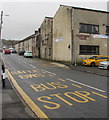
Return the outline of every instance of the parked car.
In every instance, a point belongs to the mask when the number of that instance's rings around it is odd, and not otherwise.
[[[17,53],[17,51],[16,50],[12,50],[11,54],[12,53]]]
[[[7,49],[5,51],[4,49],[4,54],[11,54],[11,51]]]
[[[93,56],[87,59],[85,59],[82,61],[82,65],[89,66],[93,66],[91,67],[95,66],[98,66],[99,64],[99,62],[105,61],[109,59],[109,56],[97,55],[95,56]]]
[[[100,61],[98,68],[103,69],[105,69],[109,70],[109,60],[101,62]]]
[[[23,50],[19,52],[19,55],[24,55],[25,51],[24,52]]]
[[[11,52],[11,54],[14,49],[15,48],[13,48],[9,48],[9,49]]]
[[[25,51],[24,56],[25,57],[33,57],[32,52],[30,51]]]

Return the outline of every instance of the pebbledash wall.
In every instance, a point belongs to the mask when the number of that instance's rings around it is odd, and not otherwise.
[[[89,57],[93,55],[99,55],[97,54],[105,55],[109,55],[109,54],[107,51],[109,38],[108,40],[109,28],[109,26],[107,22],[107,17],[108,13],[103,11],[92,10],[88,9],[75,7],[69,6],[60,5],[60,6],[53,19],[53,60],[63,61],[67,61],[73,63],[76,61],[77,62],[78,62],[82,59]]]

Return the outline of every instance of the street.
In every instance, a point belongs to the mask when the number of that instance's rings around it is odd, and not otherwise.
[[[68,68],[63,68],[59,66],[58,66],[52,62],[36,58],[25,58],[16,54],[13,54],[9,55],[3,55],[3,57],[7,70],[8,75],[11,79],[14,86],[25,101],[35,114],[40,118],[107,118],[107,77],[88,73],[75,70]]]

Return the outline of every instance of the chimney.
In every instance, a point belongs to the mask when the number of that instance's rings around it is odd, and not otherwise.
[[[35,30],[35,34],[38,34],[38,31]]]

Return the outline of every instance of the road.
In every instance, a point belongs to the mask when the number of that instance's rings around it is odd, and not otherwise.
[[[16,54],[12,54],[10,55],[3,55],[3,58],[7,67],[8,71],[7,71],[9,75],[12,80],[13,84],[17,89],[23,98],[35,114],[40,118],[107,118],[107,77],[97,75],[83,72],[65,68],[60,67],[51,62],[35,58],[25,58]]]

